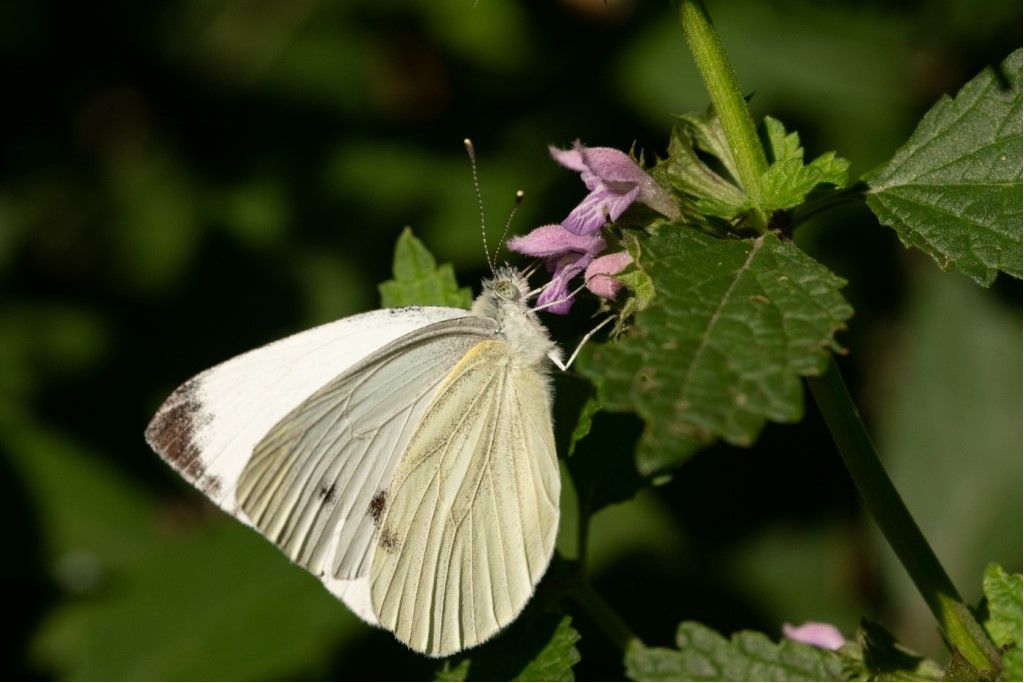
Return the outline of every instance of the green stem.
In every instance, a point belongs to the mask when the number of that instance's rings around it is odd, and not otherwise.
[[[981,675],[990,676],[999,671],[997,652],[960,597],[948,576],[911,516],[881,464],[834,361],[830,359],[826,372],[820,378],[809,378],[808,383],[844,460],[870,512],[937,619],[950,642]],[[681,22],[686,38],[734,157],[740,182],[756,207],[760,202],[759,181],[767,166],[767,160],[737,78],[720,39],[701,0],[682,0],[680,10]],[[764,230],[765,215],[753,216],[756,228]]]
[[[726,138],[733,153],[740,182],[755,207],[761,205],[760,178],[768,167],[766,155],[757,134],[755,125],[737,78],[720,39],[701,0],[681,0],[680,17],[686,39],[710,97],[712,105],[722,124]],[[755,210],[750,218],[757,229],[763,232],[767,223],[763,211]]]
[[[589,584],[586,580],[581,580],[575,583],[570,592],[575,601],[581,606],[588,616],[618,649],[624,654],[632,644],[642,645],[642,642],[614,610]]]
[[[831,356],[823,376],[808,378],[807,382],[847,467],[869,511],[931,610],[949,641],[977,671],[983,677],[994,677],[1000,667],[998,653],[959,595],[956,589],[917,525],[882,465],[834,360]]]

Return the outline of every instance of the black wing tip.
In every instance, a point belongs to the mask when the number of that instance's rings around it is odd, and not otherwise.
[[[198,430],[207,420],[198,395],[198,381],[190,380],[174,391],[162,405],[145,430],[145,438],[150,447],[166,462],[191,482],[196,483],[206,474],[200,458],[201,453],[195,437]],[[219,488],[219,480],[212,478],[207,487],[214,491]]]

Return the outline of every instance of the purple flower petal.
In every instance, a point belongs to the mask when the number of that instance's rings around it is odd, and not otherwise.
[[[591,262],[587,267],[584,277],[588,289],[598,296],[607,299],[615,299],[622,286],[621,282],[611,276],[620,272],[632,262],[632,258],[628,252],[622,251],[602,256]]]
[[[562,165],[583,175],[583,179],[588,189],[594,190],[599,183],[629,186],[615,189],[625,190],[634,185],[641,185],[651,177],[625,153],[617,149],[608,147],[587,147],[576,140],[572,149],[563,150],[550,146],[549,151],[554,159]]]
[[[564,150],[549,146],[549,151],[554,159],[564,166],[579,173],[590,194],[574,209],[562,224],[576,234],[593,234],[609,220],[615,221],[634,201],[639,201],[667,216],[674,218],[680,216],[677,202],[625,153],[617,149],[606,147],[586,147],[577,140],[572,149]]]
[[[572,252],[595,255],[607,247],[604,239],[599,236],[574,233],[557,224],[552,224],[539,227],[524,236],[510,238],[506,243],[510,250],[529,256],[548,258]]]
[[[580,151],[583,144],[576,140],[572,149],[564,150],[549,145],[549,152],[554,159],[560,164],[569,169],[578,172],[582,172],[587,170]]]
[[[605,147],[587,147],[580,145],[580,155],[587,170],[606,184],[614,186],[623,185],[634,185],[641,186],[651,180],[650,176],[635,162],[625,153],[617,149]]]
[[[565,314],[569,312],[574,300],[569,294],[569,282],[587,267],[594,257],[589,254],[567,255],[549,262],[548,267],[554,274],[548,285],[537,299],[537,306],[543,306],[557,300],[559,303],[547,307],[542,310],[557,314]]]
[[[587,195],[562,223],[568,230],[580,235],[587,235],[597,233],[607,222],[617,220],[633,202],[639,192],[639,188],[635,187],[625,193],[618,194],[601,187]]]
[[[837,650],[845,644],[845,638],[836,626],[827,623],[817,622],[806,622],[799,626],[795,627],[787,623],[783,625],[782,630],[786,638],[824,649]]]

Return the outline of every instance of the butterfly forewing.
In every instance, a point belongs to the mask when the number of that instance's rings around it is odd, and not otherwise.
[[[395,341],[328,383],[281,420],[256,446],[239,479],[236,495],[240,507],[254,525],[296,562],[321,578],[354,579],[368,574],[369,554],[376,533],[374,499],[383,495],[417,424],[445,377],[470,348],[494,334],[494,321],[480,317],[463,317],[426,326]]]
[[[488,340],[475,345],[447,376],[429,407],[425,410],[387,493],[370,574],[371,605],[381,624],[414,649],[437,657],[483,642],[512,620],[522,609],[549,563],[557,533],[559,481],[546,380],[534,368],[517,365],[508,346],[500,340]]]
[[[324,385],[403,336],[437,322],[467,317],[468,310],[436,307],[411,307],[403,309],[386,309],[345,318],[291,336],[230,359],[195,376],[173,392],[157,412],[146,431],[147,442],[164,459],[220,507],[250,526],[252,522],[237,504],[235,490],[240,475],[255,447],[277,423]],[[356,582],[324,576],[325,586],[365,620],[375,622],[370,605],[366,579]]]
[[[146,429],[146,439],[158,454],[223,509],[249,523],[239,512],[233,492],[239,475],[252,454],[254,447],[276,423],[330,380],[402,336],[433,323],[469,315],[465,310],[436,307],[412,307],[404,309],[387,309],[354,316],[307,330],[235,357],[197,375],[175,390],[160,408]]]

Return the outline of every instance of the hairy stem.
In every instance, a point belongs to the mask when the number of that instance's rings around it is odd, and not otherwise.
[[[917,525],[885,470],[849,393],[834,359],[830,357],[829,364],[822,377],[809,377],[807,382],[843,459],[869,511],[931,610],[949,641],[977,671],[980,676],[992,679],[1000,667],[998,653],[959,595],[952,582]]]
[[[761,204],[759,180],[768,166],[766,155],[757,134],[755,125],[737,78],[720,39],[701,0],[681,0],[680,17],[685,37],[710,97],[712,105],[722,124],[726,138],[733,153],[740,182],[755,207]],[[756,208],[748,218],[756,229],[764,233],[767,220],[763,212]]]

